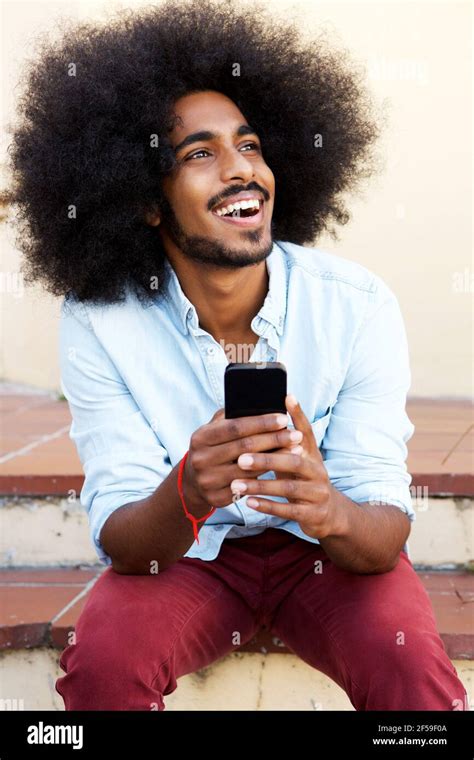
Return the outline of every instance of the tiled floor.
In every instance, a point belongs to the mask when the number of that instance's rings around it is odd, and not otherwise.
[[[0,571],[0,649],[30,648],[40,646],[51,646],[64,648],[86,601],[87,595],[94,582],[102,572],[111,571],[104,567],[95,569],[74,568],[68,569],[5,569]],[[434,609],[439,630],[450,659],[474,659],[474,640],[473,619],[474,587],[472,575],[453,571],[449,572],[420,572],[419,576],[428,592]],[[262,631],[254,640],[241,647],[241,651],[288,652],[266,631]]]
[[[0,441],[0,495],[60,495],[72,488],[79,492],[83,482],[82,468],[74,446],[68,435],[71,421],[67,401],[56,401],[51,395],[19,392],[9,386],[0,386],[0,416],[2,423]],[[88,591],[106,567],[88,568],[77,567],[66,569],[6,569],[0,571],[0,649],[51,646],[64,648],[87,598]],[[410,399],[406,411],[417,429],[409,444],[408,468],[413,477],[412,485],[428,487],[430,495],[443,494],[474,496],[474,424],[473,405],[463,401],[440,401],[425,399]],[[473,574],[457,572],[422,572],[420,576],[431,598],[440,632],[451,659],[474,659],[473,605],[474,601]],[[288,651],[263,630],[253,641],[243,646],[241,651]]]
[[[87,593],[93,582],[106,568],[93,569],[67,568],[44,568],[6,569],[0,570],[0,649],[57,645],[66,646],[67,631],[72,630],[85,602]]]
[[[83,481],[82,469],[73,443],[68,436],[71,420],[67,402],[55,400],[47,395],[8,393],[0,385],[0,415],[2,422],[2,433],[0,443],[0,494],[45,495],[66,494],[69,489],[80,491]],[[408,468],[413,477],[412,486],[428,487],[430,495],[447,494],[474,496],[474,406],[466,401],[441,401],[430,399],[409,399],[406,410],[415,427],[415,434],[408,443]]]

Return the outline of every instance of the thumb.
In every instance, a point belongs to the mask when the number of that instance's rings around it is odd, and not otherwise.
[[[225,417],[225,408],[219,408],[215,413],[212,418],[212,420],[217,420]]]

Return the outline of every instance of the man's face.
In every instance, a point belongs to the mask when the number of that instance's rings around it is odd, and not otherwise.
[[[158,223],[166,251],[174,245],[185,255],[194,260],[227,268],[235,268],[257,263],[267,258],[272,248],[272,217],[275,185],[273,174],[263,158],[260,140],[233,101],[218,92],[208,91],[185,95],[174,103],[174,114],[179,117],[169,135],[178,164],[169,175],[164,178],[163,186],[166,202],[153,223]],[[244,195],[247,208],[234,209],[229,216],[219,216],[215,208],[228,206],[238,194]],[[248,196],[259,200],[260,210],[256,213],[256,203],[250,204]],[[213,133],[205,135],[195,135],[199,132]]]

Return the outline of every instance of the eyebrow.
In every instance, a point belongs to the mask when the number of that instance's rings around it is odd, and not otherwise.
[[[175,154],[184,148],[195,142],[211,141],[212,140],[219,137],[219,135],[208,130],[202,130],[197,132],[188,135],[181,143],[179,143],[174,149]],[[244,124],[238,127],[234,133],[234,137],[252,134],[258,137],[257,132],[250,125]]]

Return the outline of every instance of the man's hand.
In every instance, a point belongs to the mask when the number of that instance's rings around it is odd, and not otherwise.
[[[314,538],[321,538],[340,535],[345,532],[344,510],[340,510],[340,501],[335,498],[336,492],[330,481],[310,423],[299,404],[291,404],[292,396],[286,396],[286,406],[295,427],[303,436],[301,446],[303,450],[300,455],[286,451],[267,453],[243,454],[238,459],[239,466],[249,474],[242,478],[236,478],[231,484],[231,489],[245,496],[253,494],[267,494],[288,498],[288,504],[260,497],[253,503],[247,499],[247,504],[261,512],[296,521],[307,535]],[[270,470],[280,473],[278,479],[261,480],[253,479],[253,475]]]
[[[241,469],[237,462],[240,454],[247,452],[263,452],[274,448],[280,456],[282,451],[302,451],[301,447],[297,447],[301,439],[301,434],[294,440],[295,431],[287,430],[288,420],[286,414],[276,413],[232,419],[225,419],[225,409],[219,409],[208,423],[197,429],[191,437],[190,445],[183,476],[183,487],[186,503],[191,512],[193,508],[204,513],[211,507],[224,507],[234,500],[230,485],[231,481],[246,475],[245,470]],[[256,468],[254,473],[255,477],[266,472],[268,468]]]

